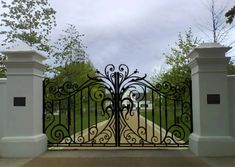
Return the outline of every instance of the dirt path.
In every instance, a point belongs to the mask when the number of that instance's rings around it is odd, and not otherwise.
[[[160,131],[160,127],[156,124],[142,116],[137,114],[136,112],[131,113],[133,114],[127,113],[123,113],[123,117],[120,119],[121,129],[121,139],[120,143],[124,146],[125,145],[129,145],[141,143],[140,145],[149,143],[160,144],[161,141],[164,137],[166,133],[163,127]],[[114,124],[114,119],[110,120],[106,120],[97,124],[97,127],[91,127],[90,129],[86,129],[81,132],[76,133],[75,135],[71,136],[72,139],[81,143],[86,143],[91,144],[95,141],[96,143],[107,144],[113,144],[115,147]],[[173,141],[169,141],[167,142],[174,143]],[[172,135],[169,133],[168,131],[168,135]]]

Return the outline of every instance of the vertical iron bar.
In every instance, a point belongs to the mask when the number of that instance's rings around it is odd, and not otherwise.
[[[147,97],[146,92],[146,88],[145,86],[144,93],[144,105],[145,119],[145,138],[147,142],[147,128],[148,130],[147,125],[147,113],[146,100],[146,95]]]
[[[88,85],[88,100],[87,98],[88,102],[87,105],[88,103],[88,111],[87,109],[88,115],[88,140],[90,140],[90,104],[89,93],[90,89]]]
[[[164,102],[165,108],[165,125],[166,135],[167,137],[168,129],[168,119],[167,106],[167,97],[165,97],[165,104]]]
[[[137,106],[138,120],[138,129],[140,126],[140,112],[139,101],[137,102]]]
[[[177,124],[178,123],[176,119],[176,100],[174,100],[174,110],[173,108],[174,112],[174,123]]]
[[[45,107],[46,103],[45,105],[46,99],[45,101],[46,95],[46,91],[45,93],[46,89],[45,79],[44,79],[42,84],[43,86],[43,116],[42,114],[43,119],[43,123],[42,126],[44,135],[46,133],[45,131],[45,127],[46,119],[45,121],[46,117],[46,105]]]
[[[183,98],[181,101],[181,116],[182,116],[184,111],[183,107],[184,103]]]
[[[70,132],[71,118],[71,110],[70,106],[71,108],[70,103],[70,95],[68,98],[68,111],[67,115],[68,123],[68,132],[70,136]]]
[[[54,117],[54,100],[52,100],[52,114]]]
[[[83,98],[82,91],[81,89],[80,98],[80,110],[81,124],[81,136],[83,136],[83,103],[82,105],[83,101]]]
[[[62,116],[61,109],[61,100],[59,100],[59,124],[61,124],[61,114]]]
[[[155,136],[155,127],[154,124],[155,126],[155,122],[154,119],[155,121],[154,107],[154,94],[152,89],[152,100],[151,98],[152,102],[152,124],[153,136]]]
[[[115,78],[115,131],[116,135],[115,133],[116,139],[116,146],[120,146],[120,129],[119,120],[120,122],[119,118],[120,120],[119,115],[119,74],[120,76],[119,72],[115,72],[114,74]]]
[[[54,100],[52,100],[52,109],[51,107],[53,117],[55,118],[54,114]],[[52,130],[50,133],[50,139],[52,136]],[[53,120],[55,121],[57,119]]]
[[[97,126],[98,121],[97,118],[98,117],[97,110],[97,102],[95,100],[95,118],[96,128]]]
[[[159,115],[160,129],[160,141],[162,144],[162,116],[161,103],[161,96],[159,93],[159,111],[160,117]]]
[[[76,99],[74,94],[73,98],[74,104],[73,105],[74,109],[73,113],[74,111],[73,115],[74,119],[74,126],[73,124],[74,128],[74,144],[76,141],[76,136],[75,138],[76,130]]]

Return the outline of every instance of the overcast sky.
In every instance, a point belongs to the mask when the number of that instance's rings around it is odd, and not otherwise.
[[[106,65],[110,63],[117,65],[125,63],[133,70],[137,68],[141,72],[150,75],[154,69],[160,70],[164,63],[164,57],[161,53],[169,51],[169,45],[173,46],[174,42],[177,41],[179,32],[183,32],[191,27],[194,34],[198,35],[199,31],[196,27],[201,22],[208,19],[209,15],[208,11],[205,6],[209,0],[66,0],[49,0],[50,4],[57,12],[56,16],[57,22],[57,26],[53,33],[53,38],[57,38],[58,34],[66,27],[66,24],[73,24],[77,26],[80,32],[86,36],[83,39],[84,43],[87,47],[86,51],[95,67],[101,70],[103,70]],[[230,7],[235,4],[235,0],[217,0],[219,4],[225,5],[226,3]]]

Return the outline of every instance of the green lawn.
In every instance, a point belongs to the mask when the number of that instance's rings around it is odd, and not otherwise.
[[[184,141],[188,141],[188,140],[190,133],[190,129],[187,127],[190,127],[190,122],[184,119],[183,120],[181,119],[182,113],[181,109],[175,109],[175,112],[173,106],[167,106],[167,109],[163,107],[162,107],[160,112],[160,109],[156,107],[154,111],[150,110],[141,110],[139,114],[152,122],[153,122],[162,128],[172,133],[177,131],[181,132],[182,136],[181,136]],[[180,137],[176,135],[180,134],[175,133],[175,136]],[[183,135],[184,133],[184,137],[182,137]]]

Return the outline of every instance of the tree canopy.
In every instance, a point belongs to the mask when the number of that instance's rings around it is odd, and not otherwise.
[[[10,4],[3,0],[1,0],[2,7],[6,10],[0,16],[2,17],[0,26],[5,28],[0,31],[0,34],[5,36],[2,45],[7,45],[5,44],[14,42],[18,40],[22,41],[31,46],[35,46],[39,50],[45,51],[49,51],[50,48],[48,44],[49,39],[48,37],[51,32],[52,28],[56,25],[55,15],[56,11],[51,7],[47,0],[12,0]]]
[[[82,42],[81,37],[85,36],[84,35],[79,33],[78,29],[74,25],[70,24],[65,28],[67,29],[62,30],[62,34],[60,36],[57,40],[52,47],[51,53],[50,54],[55,60],[55,64],[66,65],[72,63],[78,63],[87,62],[88,60],[87,54],[86,53],[84,49],[85,49],[85,47]]]
[[[85,47],[83,44],[81,38],[85,35],[80,34],[76,26],[70,24],[63,30],[59,38],[51,45],[49,33],[50,34],[53,27],[56,26],[56,21],[55,17],[56,11],[52,8],[47,0],[13,0],[10,2],[4,1],[6,0],[1,0],[2,7],[5,9],[0,16],[2,17],[0,26],[5,27],[0,31],[0,35],[4,36],[5,38],[3,41],[2,45],[4,45],[18,41],[22,41],[31,46],[35,47],[39,50],[46,51],[51,59],[54,60],[54,66],[48,68],[47,71],[55,73],[55,79],[62,82],[62,77],[64,81],[69,78],[72,81],[85,80],[88,72],[95,73],[92,65],[88,58],[88,56],[85,51]],[[6,59],[4,56],[0,56],[0,78],[5,76],[6,69],[2,62]]]
[[[91,75],[89,76],[94,76],[95,74],[95,70],[92,64],[90,63],[71,63],[66,66],[62,66],[56,67],[56,74],[54,78],[58,81],[58,82],[63,83],[67,81],[76,82],[76,83],[80,83],[87,80],[87,74]]]
[[[190,69],[188,65],[189,61],[189,57],[188,59],[187,56],[194,47],[198,46],[199,42],[199,40],[194,36],[193,35],[191,29],[188,30],[184,32],[186,33],[183,35],[179,33],[177,42],[175,42],[175,46],[171,47],[169,53],[162,53],[165,57],[165,62],[168,66],[170,68],[159,73],[155,73],[151,78],[153,83],[161,83],[165,81],[167,81],[175,85],[181,82],[184,82],[185,80],[190,78]]]
[[[198,46],[200,41],[197,37],[194,36],[190,28],[187,32],[186,30],[184,36],[180,33],[179,33],[177,42],[175,42],[175,46],[170,47],[170,49],[169,53],[162,53],[165,57],[165,62],[167,66],[168,64],[168,68],[160,72],[155,72],[151,78],[154,84],[158,83],[162,83],[165,81],[167,81],[174,85],[180,84],[186,80],[191,78],[191,71],[189,66],[188,65],[190,60],[187,56],[193,49],[194,48]],[[227,72],[227,74],[235,74],[235,68],[234,64],[231,60],[228,65]]]

